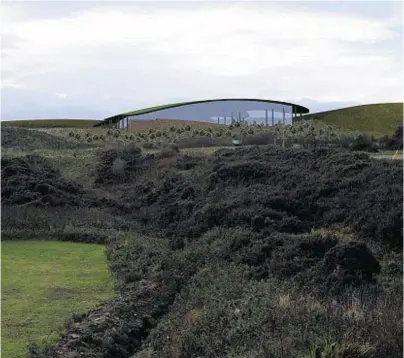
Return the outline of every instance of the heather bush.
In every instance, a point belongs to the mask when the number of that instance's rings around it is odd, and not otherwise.
[[[248,135],[243,136],[243,145],[266,145],[273,144],[275,140],[274,135],[268,132],[269,133],[258,134],[250,133],[250,131],[248,131]]]
[[[178,295],[170,311],[151,332],[144,346],[152,357],[170,357],[174,355],[185,357],[192,357],[199,355],[207,357],[228,356],[239,356],[248,357],[265,356],[284,357],[307,356],[316,351],[323,355],[330,350],[330,345],[334,346],[334,352],[345,354],[365,351],[372,352],[365,357],[380,357],[388,352],[390,357],[400,357],[402,327],[397,319],[390,321],[400,304],[399,299],[380,293],[379,300],[375,300],[375,293],[364,288],[353,289],[340,296],[337,302],[331,302],[325,297],[316,298],[308,294],[302,294],[291,286],[275,280],[250,281],[244,269],[240,266],[213,264],[193,277],[186,288]],[[386,342],[379,339],[380,329],[384,331]],[[378,318],[378,324],[374,321],[376,311]]]
[[[303,232],[315,223],[324,227],[338,224],[351,227],[361,240],[377,245],[387,245],[398,248],[402,247],[402,187],[401,183],[402,163],[372,160],[365,154],[356,154],[348,151],[332,150],[283,150],[270,147],[265,148],[253,147],[249,148],[219,150],[211,159],[206,161],[186,159],[187,163],[196,164],[185,164],[182,156],[178,156],[174,166],[185,167],[195,175],[191,183],[188,176],[166,173],[161,181],[156,181],[153,193],[135,193],[133,205],[142,207],[141,217],[144,223],[150,223],[156,232],[162,231],[165,235],[181,237],[195,237],[215,226],[231,227],[236,226],[253,227],[257,230],[273,230],[292,233]],[[267,210],[282,211],[282,216],[278,218],[268,217]],[[130,191],[124,194],[127,197],[132,195]]]
[[[227,146],[231,145],[231,140],[222,137],[218,138],[214,138],[207,136],[203,136],[203,135],[200,130],[199,134],[200,136],[192,138],[180,138],[177,142],[178,146],[181,148],[197,148],[202,147],[223,146]]]
[[[141,149],[133,143],[131,143],[120,149],[109,149],[102,152],[100,157],[100,161],[96,168],[96,172],[95,185],[118,183],[124,182],[135,173],[141,172],[145,169],[146,163],[151,157],[142,156]]]
[[[274,146],[259,146],[221,149],[210,155],[183,154],[179,149],[185,142],[180,139],[178,146],[170,145],[160,148],[160,153],[145,155],[135,143],[99,151],[94,174],[95,187],[89,190],[67,180],[44,159],[31,156],[20,158],[2,157],[2,235],[8,239],[55,239],[82,242],[105,243],[109,267],[116,279],[119,295],[115,300],[69,322],[66,334],[46,352],[31,346],[31,357],[64,357],[78,355],[93,357],[280,357],[401,357],[402,348],[402,162],[372,160],[367,154],[347,149],[284,149]],[[50,194],[66,206],[21,205]],[[205,141],[231,140],[231,137],[209,138]]]
[[[166,145],[160,150],[159,157],[162,158],[167,158],[176,156],[180,151],[180,150],[177,144],[168,144],[170,145]]]

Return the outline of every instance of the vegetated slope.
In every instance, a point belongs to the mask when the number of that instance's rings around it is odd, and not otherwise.
[[[133,180],[137,183],[119,191],[123,194],[120,201],[128,206],[128,210],[140,211],[135,215],[156,232],[175,240],[196,239],[214,226],[227,227],[243,226],[261,230],[300,233],[317,226],[323,227],[338,224],[349,225],[364,240],[398,247],[402,245],[401,234],[402,162],[391,163],[373,160],[366,154],[334,149],[308,150],[284,150],[273,147],[257,147],[219,150],[213,157],[176,156],[166,160],[169,165],[154,178],[148,176],[148,170],[144,175],[143,162],[150,169],[150,155],[143,157],[139,151],[134,151],[132,158],[115,152],[116,157],[124,158],[123,171],[127,180]],[[122,180],[122,173],[110,169],[114,161],[112,152],[108,152],[99,167],[96,183],[102,183],[108,180]],[[392,210],[382,210],[385,206]]]
[[[10,128],[6,127],[1,129],[1,145],[2,149],[14,149],[20,151],[27,151],[41,149],[77,149],[90,147],[85,143],[79,143],[47,133],[38,130],[23,128]]]
[[[153,155],[145,155],[134,146],[122,149],[111,149],[102,153],[95,172],[96,194],[92,203],[76,201],[73,205],[84,209],[95,204],[101,210],[94,223],[99,226],[114,217],[121,232],[116,236],[110,229],[107,255],[111,271],[115,274],[121,294],[119,299],[71,323],[65,336],[46,353],[32,352],[32,357],[63,357],[76,354],[86,357],[181,357],[289,357],[333,354],[337,357],[401,357],[402,351],[402,307],[402,163],[373,160],[364,154],[339,149],[303,150],[284,150],[274,147],[256,147],[220,150],[214,155],[185,156],[173,148]],[[141,233],[133,231],[133,223],[141,221]]]
[[[375,136],[392,135],[403,120],[403,103],[383,103],[379,104],[373,104],[351,107],[335,110],[304,115],[303,119],[310,119],[319,120],[340,129],[351,130]]]
[[[81,204],[83,192],[81,186],[62,178],[59,172],[53,169],[46,160],[39,156],[33,155],[15,158],[4,156],[1,159],[1,176],[2,186],[1,190],[2,204],[11,205],[47,205],[56,206],[77,205]]]
[[[3,121],[0,122],[2,127],[17,127],[40,128],[87,128],[92,127],[96,124],[100,123],[103,121],[88,119],[38,119],[36,120],[25,120]]]
[[[240,139],[244,145],[255,145],[282,144],[286,147],[302,147],[307,148],[314,147],[338,147],[371,152],[376,152],[380,150],[395,150],[402,147],[402,130],[396,130],[393,135],[381,137],[377,139],[350,131],[337,129],[318,120],[310,120],[298,121],[292,125],[285,126],[279,125],[265,126],[254,123],[235,123],[227,126],[200,122],[173,120],[152,120],[148,121],[136,121],[131,124],[129,129],[121,129],[102,127],[87,129],[69,129],[65,128],[37,129],[79,143],[90,143],[95,146],[102,147],[108,144],[121,144],[131,142],[147,150],[158,150],[163,148],[168,144],[176,144],[181,148],[233,146],[233,139]]]

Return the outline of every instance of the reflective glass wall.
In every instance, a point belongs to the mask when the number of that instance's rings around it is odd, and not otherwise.
[[[230,101],[217,101],[192,104],[166,109],[155,111],[150,113],[127,117],[119,122],[119,127],[122,128],[126,127],[128,120],[134,120],[138,121],[143,120],[168,119],[198,121],[209,122],[223,124],[230,124],[234,121],[245,121],[251,124],[255,122],[258,124],[269,125],[273,125],[279,123],[292,124],[292,106],[275,103],[262,102],[258,101],[251,101],[234,100]]]

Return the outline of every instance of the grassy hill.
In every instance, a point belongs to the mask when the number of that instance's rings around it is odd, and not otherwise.
[[[36,120],[25,120],[5,121],[1,121],[1,127],[15,127],[38,128],[88,128],[92,127],[96,124],[103,121],[88,119],[40,119]]]
[[[364,105],[317,113],[306,115],[301,118],[308,119],[319,120],[340,129],[353,130],[375,136],[392,135],[395,131],[397,127],[403,120],[403,103],[384,103],[380,104],[374,104]]]

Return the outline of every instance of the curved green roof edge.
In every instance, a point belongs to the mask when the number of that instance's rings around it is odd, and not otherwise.
[[[114,123],[128,116],[145,114],[150,113],[161,110],[178,107],[195,104],[212,102],[231,101],[248,101],[263,102],[281,104],[291,106],[293,106],[298,114],[302,113],[303,114],[309,113],[309,109],[303,106],[287,102],[260,99],[242,98],[229,98],[225,99],[215,99],[194,101],[177,103],[168,104],[159,106],[150,107],[133,111],[123,113],[109,117],[104,119],[104,122],[111,121]],[[99,126],[103,124],[103,122],[95,125],[95,126]]]

